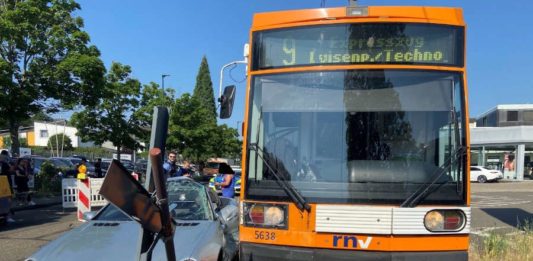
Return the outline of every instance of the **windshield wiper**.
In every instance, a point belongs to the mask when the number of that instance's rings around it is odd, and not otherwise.
[[[274,168],[270,165],[269,161],[264,158],[260,153],[268,155],[268,153],[266,153],[255,143],[251,143],[249,146],[250,149],[254,150],[259,157],[260,157],[267,167],[271,174],[275,177],[277,182],[284,190],[291,200],[296,204],[297,208],[301,211],[306,210],[304,211],[310,212],[311,208],[305,199],[300,193],[299,191],[294,188],[290,182],[289,182],[279,174],[279,170]],[[276,160],[282,167],[283,169],[283,164],[280,160]],[[276,156],[271,156],[274,157]]]
[[[449,179],[443,182],[439,182],[443,176],[443,175],[447,173],[448,169],[456,162],[460,159],[462,159],[466,151],[464,146],[459,146],[455,151],[448,161],[441,165],[434,175],[434,177],[429,184],[423,184],[402,203],[399,207],[414,207],[423,200],[429,195],[436,190],[441,186],[449,182]],[[434,189],[432,191],[432,187],[436,184],[439,185]]]

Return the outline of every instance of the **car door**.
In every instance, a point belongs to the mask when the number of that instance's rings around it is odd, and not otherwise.
[[[480,168],[474,167],[470,167],[470,181],[477,181],[478,177],[482,172]]]

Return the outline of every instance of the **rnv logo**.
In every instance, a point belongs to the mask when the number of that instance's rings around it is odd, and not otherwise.
[[[355,236],[341,235],[333,235],[333,247],[340,247],[339,242],[341,243],[344,248],[354,248],[367,249],[372,241],[372,237],[367,237],[365,240],[359,239]]]

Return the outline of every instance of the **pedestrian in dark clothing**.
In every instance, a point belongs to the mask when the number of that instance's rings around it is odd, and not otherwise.
[[[166,179],[172,177],[177,177],[178,167],[176,163],[177,159],[177,153],[172,151],[169,153],[167,162],[164,163],[163,166],[165,176],[164,180],[166,181]]]
[[[20,158],[19,158],[15,166],[15,183],[17,186],[17,193],[22,194],[26,194],[25,197],[26,203],[30,205],[35,205],[35,202],[32,201],[31,194],[29,191],[29,185],[28,187],[29,178],[30,174],[31,176],[31,168],[28,159]]]
[[[94,164],[95,168],[95,173],[97,177],[98,178],[102,178],[103,176],[102,172],[101,165],[102,162],[100,158],[98,158],[96,163]]]

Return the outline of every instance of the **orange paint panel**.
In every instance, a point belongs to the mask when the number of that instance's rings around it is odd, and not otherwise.
[[[252,31],[279,28],[291,26],[299,26],[313,24],[344,23],[357,22],[413,22],[434,23],[454,25],[464,25],[464,20],[462,10],[458,8],[438,7],[421,7],[397,6],[393,7],[389,6],[377,6],[373,7],[368,7],[368,16],[346,16],[347,12],[345,7],[337,8],[329,8],[285,11],[264,13],[255,14],[253,20]]]
[[[366,235],[336,234],[309,232],[289,230],[279,230],[248,227],[240,226],[241,242],[302,247],[312,247],[334,249],[366,250],[371,251],[442,251],[467,250],[469,245],[469,235],[450,235],[420,236],[414,235],[410,236]]]
[[[27,142],[29,146],[35,146],[35,132],[33,131],[29,131],[27,134]]]
[[[458,67],[436,66],[428,66],[400,65],[383,65],[375,64],[373,65],[335,65],[327,66],[323,65],[315,66],[306,66],[289,68],[269,69],[268,70],[252,71],[250,73],[252,76],[266,74],[277,74],[282,73],[301,72],[324,71],[347,70],[355,70],[384,69],[390,69],[423,70],[450,71],[463,72],[464,74],[465,69]]]

